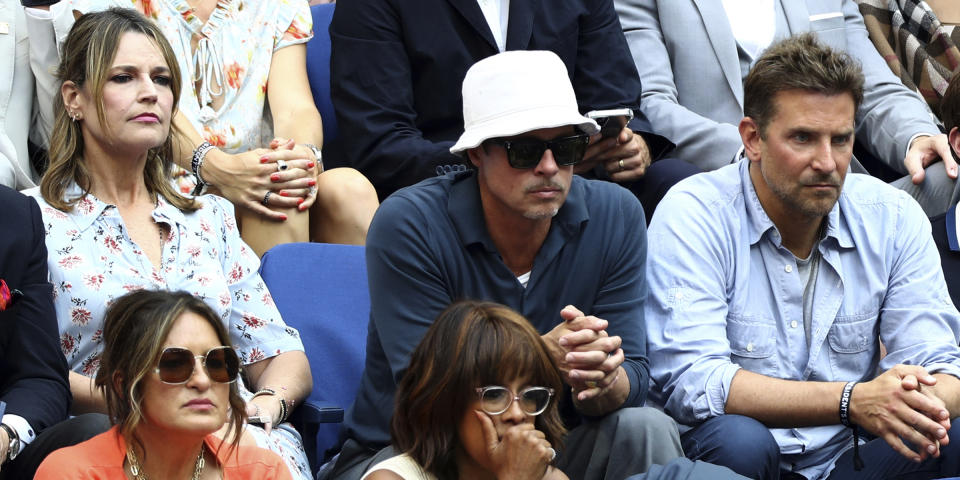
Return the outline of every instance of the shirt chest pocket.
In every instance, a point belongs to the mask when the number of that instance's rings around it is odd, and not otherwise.
[[[827,336],[827,341],[829,348],[830,365],[833,371],[833,378],[838,380],[862,378],[873,375],[879,351],[878,347],[879,339],[878,335],[879,325],[877,321],[877,312],[867,314],[848,316],[838,316],[831,327]]]
[[[775,325],[756,318],[744,318],[731,315],[727,322],[727,335],[731,351],[731,361],[750,371],[766,375],[776,376],[779,369],[776,355],[777,335]]]

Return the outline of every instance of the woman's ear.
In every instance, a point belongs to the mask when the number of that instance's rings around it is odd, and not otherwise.
[[[82,119],[82,113],[83,101],[79,87],[72,81],[65,81],[61,86],[61,95],[63,99],[64,105],[68,115],[72,119],[77,120]]]
[[[123,387],[123,375],[119,372],[114,372],[112,379],[113,387],[114,391],[121,399],[125,398]]]

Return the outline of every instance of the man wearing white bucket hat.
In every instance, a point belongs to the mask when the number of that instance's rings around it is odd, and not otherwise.
[[[611,0],[510,1],[506,0],[354,0],[338,4],[330,26],[332,53],[330,64],[332,101],[337,113],[339,136],[328,139],[323,151],[329,162],[359,169],[374,185],[381,199],[398,189],[430,177],[469,169],[469,161],[448,151],[463,130],[460,88],[467,69],[479,60],[504,51],[527,50],[553,51],[563,61],[581,111],[630,109],[635,117],[617,133],[609,130],[591,144],[582,162],[574,168],[576,173],[613,181],[633,190],[649,213],[670,184],[700,169],[666,157],[673,145],[660,136],[648,133],[654,130],[639,108],[642,86]]]
[[[500,302],[522,313],[542,335],[561,370],[567,392],[557,392],[563,420],[570,430],[554,464],[573,479],[622,479],[682,455],[674,422],[660,411],[643,406],[649,381],[643,313],[646,290],[644,271],[646,245],[645,224],[640,204],[630,192],[610,182],[586,180],[573,174],[574,165],[583,158],[589,135],[600,129],[595,122],[579,114],[574,93],[561,60],[549,51],[506,52],[479,61],[467,73],[463,83],[464,133],[450,151],[465,156],[476,170],[429,179],[398,191],[382,204],[372,223],[366,250],[371,299],[371,322],[364,375],[356,401],[345,419],[346,440],[332,478],[354,478],[378,461],[391,456],[389,428],[396,385],[408,364],[409,356],[437,314],[456,299],[479,299]]]

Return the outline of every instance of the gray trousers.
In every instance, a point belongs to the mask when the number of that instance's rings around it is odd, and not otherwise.
[[[676,423],[661,411],[648,407],[622,409],[595,420],[590,420],[570,431],[565,439],[565,446],[558,456],[555,465],[572,479],[585,480],[622,480],[632,475],[645,472],[654,464],[664,464],[683,455]],[[349,439],[344,445],[340,455],[317,476],[321,480],[357,480],[372,466],[399,453],[389,446],[378,451],[366,449]]]

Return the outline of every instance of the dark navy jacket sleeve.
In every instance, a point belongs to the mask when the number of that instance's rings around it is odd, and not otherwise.
[[[48,280],[44,229],[39,208],[34,200],[0,185],[0,205],[4,205],[0,221],[0,275],[10,288],[19,290],[24,294],[11,307],[0,313],[0,400],[6,402],[6,413],[20,415],[38,432],[66,418],[70,399],[67,364],[58,342],[58,326],[53,304],[52,287]]]
[[[416,79],[425,73],[413,71],[407,49],[417,49],[417,45],[407,45],[403,33],[404,16],[417,14],[419,1],[405,7],[386,0],[351,0],[337,5],[330,28],[331,43],[331,98],[335,108],[339,130],[338,139],[331,143],[334,166],[351,166],[362,172],[375,186],[382,199],[396,190],[437,174],[437,165],[465,163],[462,158],[449,152],[456,134],[451,131],[446,140],[424,138],[423,125],[417,122],[427,121],[427,128],[450,128],[461,131],[462,116],[451,126],[429,124],[443,119],[441,115],[431,119],[430,110],[418,112],[417,107],[427,109],[415,101]],[[441,108],[455,113],[461,111],[460,88],[465,71],[457,72],[457,68],[450,68],[445,84],[436,84],[435,101],[444,103]],[[426,22],[418,28],[431,29]],[[456,67],[464,60],[457,60]]]

